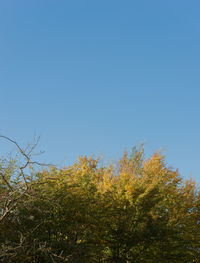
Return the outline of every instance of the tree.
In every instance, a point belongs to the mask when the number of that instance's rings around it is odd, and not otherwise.
[[[8,162],[2,161],[1,170],[1,205],[0,240],[0,262],[36,262],[79,262],[84,263],[103,262],[130,262],[141,263],[167,262],[182,263],[199,262],[200,236],[199,226],[200,204],[200,192],[195,182],[191,180],[183,181],[178,172],[168,168],[162,155],[158,152],[148,159],[144,159],[144,150],[142,145],[141,147],[135,147],[129,156],[126,151],[117,164],[101,166],[99,160],[92,157],[88,158],[84,156],[79,158],[72,166],[60,169],[52,166],[45,169],[36,170],[31,167],[30,173],[21,172],[20,166],[13,161]],[[28,162],[27,166],[35,163],[26,158]],[[18,179],[23,177],[23,181]]]

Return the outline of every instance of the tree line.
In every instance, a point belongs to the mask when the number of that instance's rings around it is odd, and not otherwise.
[[[32,161],[32,154],[38,142],[23,149],[14,141],[2,136],[16,146],[23,158],[23,162],[17,158],[1,159],[0,164],[0,262],[13,263],[43,263],[56,262],[93,263],[97,262],[148,263],[200,263],[200,191],[195,181],[182,179],[179,172],[171,169],[167,166],[164,156],[158,152],[154,154],[149,158],[144,158],[144,147],[134,147],[130,155],[126,151],[117,163],[103,164],[99,158],[80,156],[74,164],[60,169],[54,166],[43,167],[40,163]]]

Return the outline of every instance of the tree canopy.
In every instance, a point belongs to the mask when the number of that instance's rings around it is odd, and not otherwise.
[[[53,166],[46,168],[34,169],[28,154],[22,151],[27,164],[20,166],[16,159],[6,160],[2,159],[0,163],[0,262],[15,263],[77,262],[84,263],[106,262],[143,263],[180,263],[200,263],[200,191],[194,180],[183,180],[178,172],[171,169],[167,166],[164,156],[158,152],[154,154],[149,158],[144,158],[144,147],[134,147],[130,155],[126,152],[118,162],[103,166],[98,158],[82,156],[71,166],[59,169]],[[29,171],[25,170],[29,166]]]

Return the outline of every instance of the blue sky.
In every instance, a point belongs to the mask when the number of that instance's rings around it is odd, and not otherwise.
[[[199,164],[200,148],[200,32],[200,1],[169,0],[165,1],[132,1],[105,0],[99,1],[90,0],[75,1],[54,0],[14,1],[7,0],[0,3],[0,84],[1,98],[0,133],[15,139],[23,146],[36,135],[41,135],[40,149],[47,151],[40,159],[60,165],[67,165],[76,160],[79,154],[104,154],[106,160],[119,158],[125,147],[129,150],[135,145],[144,142],[147,156],[160,148],[164,149],[169,165],[180,170],[181,174],[188,179],[191,175],[200,182],[200,168]],[[1,153],[9,149],[7,143],[0,141]]]

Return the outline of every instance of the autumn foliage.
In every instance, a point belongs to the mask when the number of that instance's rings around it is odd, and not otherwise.
[[[15,162],[11,163],[1,162],[0,197],[0,262],[26,263],[67,262],[93,263],[97,262],[152,263],[191,263],[200,263],[200,192],[195,182],[191,180],[183,180],[177,171],[173,171],[166,165],[164,156],[159,153],[154,154],[151,158],[144,159],[144,147],[135,147],[130,155],[126,151],[118,162],[105,165],[97,158],[82,156],[71,166],[60,169],[53,167],[47,169],[35,170],[31,167],[25,183],[17,174]]]

